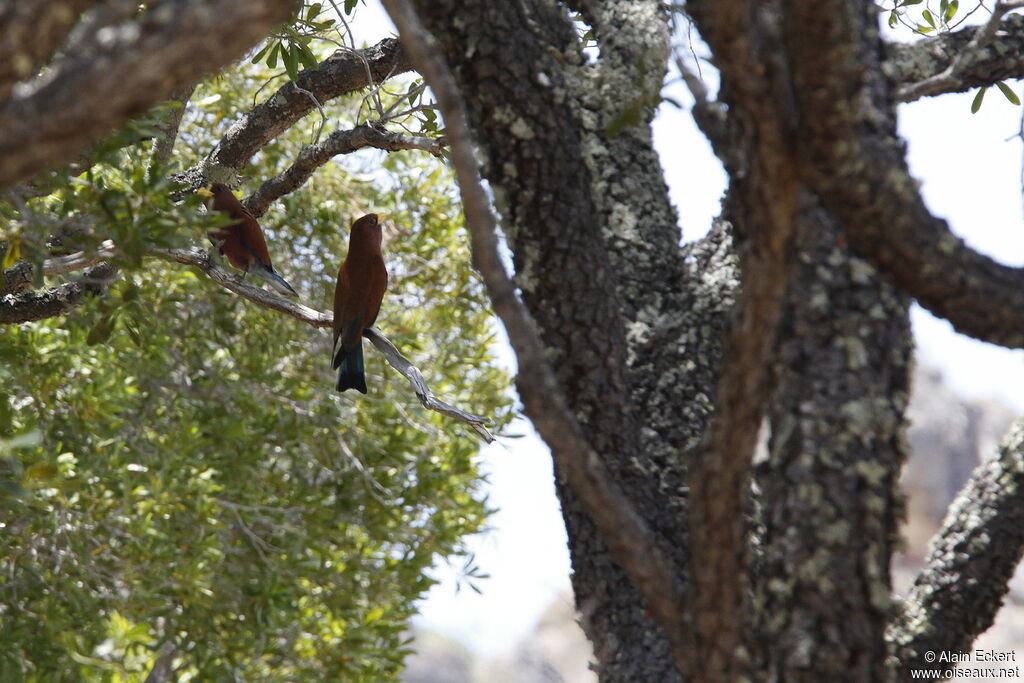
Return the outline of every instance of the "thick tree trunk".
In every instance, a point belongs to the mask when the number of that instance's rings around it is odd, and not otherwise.
[[[598,27],[634,27],[631,40],[623,40],[607,51],[602,67],[587,63],[564,10],[544,2],[508,3],[419,2],[422,19],[439,40],[462,90],[475,94],[466,101],[484,161],[483,172],[493,188],[513,256],[522,297],[539,326],[562,388],[593,446],[639,514],[652,528],[681,576],[686,572],[685,502],[681,448],[701,434],[715,380],[717,355],[696,331],[707,330],[708,321],[692,316],[687,302],[701,283],[687,280],[678,246],[680,236],[648,125],[667,56],[667,18],[655,3],[631,3],[636,12],[620,18],[613,3],[601,4],[590,18]],[[570,540],[574,588],[584,627],[594,645],[603,681],[670,681],[679,677],[665,638],[633,584],[609,556],[607,548],[572,491],[559,479],[558,488]],[[638,81],[635,63],[646,53],[650,72]],[[732,297],[716,288],[708,308]],[[624,127],[611,125],[630,111],[637,120]],[[685,362],[699,346],[707,352],[689,368]],[[693,415],[695,420],[678,420],[680,410]]]
[[[904,459],[903,414],[908,395],[912,348],[907,299],[882,280],[876,270],[838,244],[839,230],[835,220],[806,192],[799,211],[799,263],[779,333],[777,353],[778,382],[770,410],[771,433],[768,456],[758,467],[755,478],[764,525],[759,564],[754,574],[757,667],[768,681],[887,681],[885,630],[890,616],[889,562],[894,548],[901,509],[896,477]]]
[[[907,297],[846,246],[852,234],[877,229],[851,214],[844,226],[825,208],[850,209],[811,190],[823,181],[807,169],[816,147],[796,133],[805,122],[798,107],[822,104],[828,75],[795,68],[790,51],[815,42],[791,36],[787,16],[809,8],[797,3],[694,3],[691,9],[723,75],[720,113],[709,133],[732,178],[726,216],[705,239],[684,248],[649,132],[668,44],[666,18],[656,2],[616,0],[569,3],[580,15],[545,0],[508,3],[416,0],[419,16],[435,36],[459,86],[514,262],[520,296],[536,322],[561,391],[588,441],[695,599],[684,606],[697,647],[716,660],[702,671],[700,660],[673,648],[630,578],[619,568],[576,493],[560,476],[557,485],[569,537],[576,599],[602,681],[680,681],[677,663],[688,661],[693,680],[732,680],[742,673],[766,681],[883,681],[895,676],[887,637],[916,652],[915,634],[893,631],[889,566],[902,507],[896,481],[904,459],[903,420],[912,350]],[[742,497],[759,416],[764,405],[771,433],[768,455],[756,464],[750,514],[755,522],[748,550],[741,540],[714,556],[716,541],[743,537]],[[688,460],[695,452],[729,460],[726,505],[709,489],[686,490],[689,473],[724,471],[720,462]],[[836,75],[854,73],[876,53],[877,35],[867,31]],[[571,19],[586,25],[596,37],[601,54],[592,60],[582,49]],[[714,611],[717,574],[723,577],[730,624]],[[892,103],[876,79],[865,118]],[[894,144],[890,130],[866,127],[885,146]],[[708,524],[707,510],[725,517]],[[750,601],[743,583],[749,568]],[[714,402],[728,397],[716,416]]]

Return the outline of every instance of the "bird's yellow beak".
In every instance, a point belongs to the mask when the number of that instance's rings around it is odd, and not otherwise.
[[[199,196],[206,198],[210,198],[214,196],[212,191],[207,187],[200,187],[196,192]]]

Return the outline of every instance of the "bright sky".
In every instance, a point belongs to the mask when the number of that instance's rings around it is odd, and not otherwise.
[[[478,583],[482,595],[464,586],[458,589],[459,567],[440,567],[434,574],[441,580],[422,603],[417,625],[457,638],[482,656],[502,654],[533,628],[542,611],[557,597],[567,598],[569,564],[565,533],[553,487],[550,455],[529,426],[521,421],[519,430],[527,436],[492,445],[482,452],[483,469],[490,474],[490,503],[500,509],[491,521],[491,530],[469,540],[479,567],[492,577]],[[932,98],[900,108],[900,128],[909,143],[911,171],[922,183],[925,198],[932,212],[949,220],[954,230],[973,247],[1009,265],[1024,265],[1021,176],[1022,145],[1019,136],[1021,111],[992,89],[978,114],[969,113],[973,93]],[[955,391],[970,397],[999,399],[1024,413],[1024,351],[1010,351],[955,334],[949,325],[915,306],[912,318],[921,362],[939,367]],[[687,112],[664,104],[655,123],[655,139],[686,240],[701,236],[718,213],[725,182],[724,172]],[[358,10],[356,35],[370,44],[394,29],[375,2]]]

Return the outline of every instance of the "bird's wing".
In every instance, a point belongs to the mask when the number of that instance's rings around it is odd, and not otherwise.
[[[368,294],[367,299],[371,304],[367,311],[367,319],[365,323],[365,327],[372,326],[375,322],[380,310],[382,300],[388,284],[388,275],[382,259],[375,269],[367,287]]]
[[[345,356],[356,344],[361,343],[361,336],[364,327],[361,322],[365,314],[365,309],[358,309],[353,317],[344,316],[341,326],[335,328],[335,341],[332,358],[332,367],[337,368]]]
[[[266,241],[264,234],[258,222],[250,213],[243,208],[241,217],[240,228],[242,241],[247,251],[257,260],[265,266],[272,266]]]

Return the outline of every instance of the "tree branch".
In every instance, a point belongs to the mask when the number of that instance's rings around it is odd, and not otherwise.
[[[108,261],[94,266],[85,271],[82,276],[74,281],[63,284],[41,292],[30,291],[17,294],[9,294],[0,299],[0,324],[14,324],[40,320],[65,314],[81,306],[87,295],[98,295],[104,293],[117,275],[117,268]]]
[[[478,415],[472,414],[450,405],[436,398],[427,385],[420,371],[398,351],[392,342],[382,335],[376,327],[370,327],[365,330],[364,334],[381,353],[392,367],[408,379],[423,406],[428,409],[469,424],[486,443],[492,443],[495,439],[485,425],[492,424],[490,419]]]
[[[470,230],[474,265],[482,276],[495,309],[504,324],[519,362],[518,388],[528,414],[551,450],[559,470],[586,508],[615,558],[644,596],[653,614],[663,625],[677,652],[681,652],[683,589],[650,530],[609,476],[605,465],[588,443],[576,418],[569,409],[553,373],[532,318],[518,298],[499,256],[494,222],[487,197],[479,178],[463,103],[453,77],[434,38],[426,31],[408,0],[385,0],[384,4],[396,25],[412,58],[433,89],[449,133],[453,161],[462,194],[467,226]]]
[[[1013,425],[993,458],[978,466],[950,508],[942,529],[935,535],[925,566],[916,579],[899,618],[889,630],[888,637],[900,660],[899,680],[910,680],[912,669],[932,666],[924,657],[927,652],[959,652],[967,650],[975,638],[991,625],[1007,591],[1009,582],[1024,552],[1024,417]]]
[[[317,328],[331,328],[334,316],[316,310],[268,290],[252,285],[218,265],[207,251],[197,248],[187,249],[156,249],[151,252],[154,256],[199,268],[214,282],[248,300],[268,309],[277,311]],[[398,351],[394,344],[375,328],[369,328],[363,333],[378,349],[390,365],[409,380],[417,396],[425,408],[468,424],[489,444],[494,438],[486,427],[492,420],[455,407],[435,397],[427,385],[420,371]]]
[[[350,153],[362,148],[371,147],[388,151],[419,149],[439,157],[446,143],[445,139],[409,135],[388,131],[375,123],[366,123],[349,130],[337,131],[321,142],[303,148],[294,163],[282,173],[264,182],[259,188],[242,202],[255,217],[261,217],[273,201],[297,189],[320,167],[337,155]]]
[[[675,55],[674,61],[677,69],[694,99],[692,115],[699,128],[706,136],[720,158],[726,154],[727,143],[726,132],[727,113],[725,107],[720,102],[711,100],[707,89],[698,74],[694,73],[679,55]]]
[[[997,2],[988,21],[981,27],[971,27],[909,44],[891,43],[886,45],[886,59],[882,66],[884,72],[897,87],[895,95],[898,102],[911,102],[923,97],[954,92],[963,92],[975,87],[987,87],[1002,79],[1024,77],[1024,62],[1019,58],[1024,49],[1024,15],[1015,15],[1002,20],[1008,12],[1024,6],[1024,2]]]
[[[5,3],[0,13],[0,35],[3,39],[0,43],[0,101],[6,99],[15,83],[29,77],[52,56],[79,17],[80,13],[99,0],[65,0],[61,2],[17,2]]]
[[[153,4],[136,20],[98,31],[94,39],[75,50],[89,58],[61,60],[40,77],[17,89],[5,104],[0,119],[0,188],[25,179],[40,171],[70,161],[97,138],[167,97],[176,89],[190,84],[245,52],[274,25],[287,19],[295,3],[260,0],[238,3],[231,0],[167,0]]]
[[[146,171],[146,177],[149,178],[154,168],[166,166],[172,156],[175,143],[177,139],[179,127],[189,100],[195,89],[195,84],[181,87],[172,94],[169,101],[178,102],[181,106],[174,109],[168,114],[167,118],[159,127],[161,134],[154,139],[150,158]]]
[[[747,525],[742,511],[749,491],[750,470],[758,434],[772,386],[772,353],[785,293],[794,272],[797,193],[798,185],[791,133],[794,118],[786,94],[792,87],[774,7],[751,2],[692,2],[691,15],[711,49],[722,76],[721,97],[736,128],[727,147],[741,153],[725,157],[732,180],[724,213],[736,226],[742,278],[735,319],[729,334],[710,429],[690,477],[694,597],[693,601],[694,639],[686,672],[693,681],[733,681],[748,676],[749,655],[743,643],[749,627],[747,604]]]
[[[232,169],[237,173],[255,153],[314,109],[317,104],[347,94],[410,70],[412,66],[398,40],[389,38],[372,47],[361,50],[337,51],[315,68],[299,71],[297,82],[288,82],[276,91],[272,96],[249,111],[228,130],[209,159],[173,177],[193,189],[205,184],[207,169],[217,166]]]
[[[799,10],[791,12],[794,71],[801,72],[794,89],[800,111],[801,175],[842,223],[850,245],[931,312],[950,321],[959,332],[1011,348],[1024,347],[1024,270],[1002,265],[968,247],[949,228],[946,222],[930,214],[906,165],[905,150],[897,135],[888,82],[878,71],[878,50],[860,47],[865,30],[868,41],[876,41],[875,17],[858,16],[861,5],[836,1],[826,4],[789,2]],[[811,34],[800,28],[800,22],[813,22],[817,30]]]

